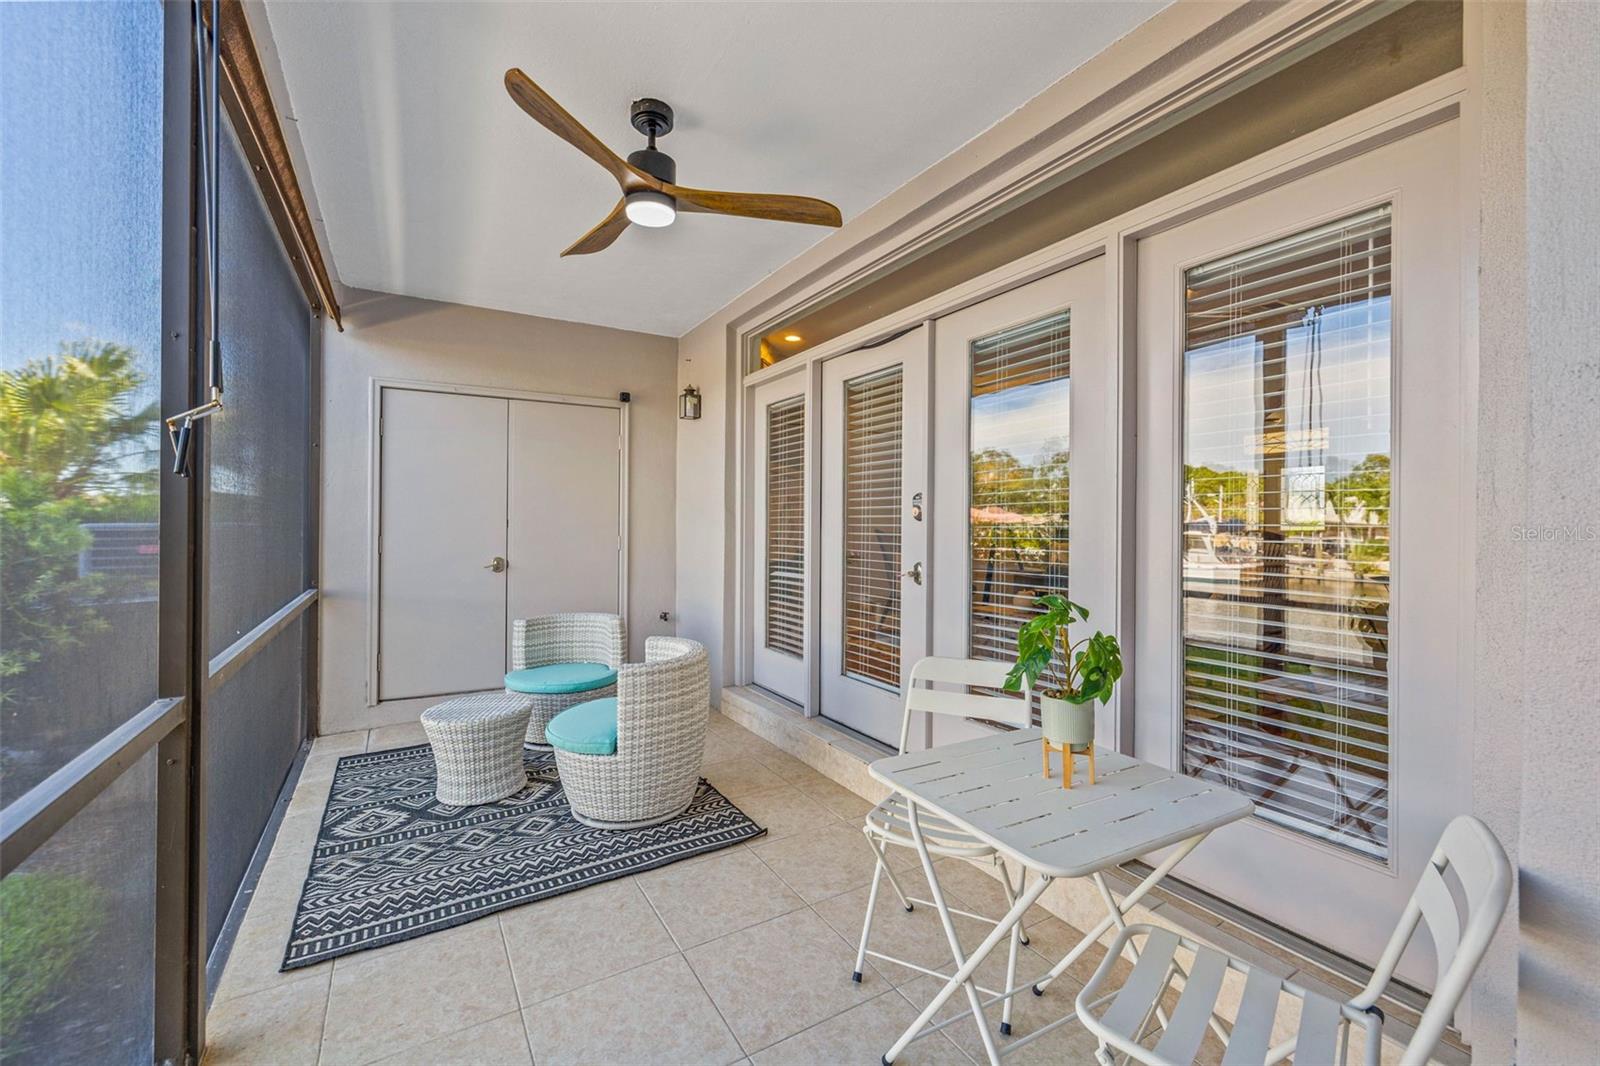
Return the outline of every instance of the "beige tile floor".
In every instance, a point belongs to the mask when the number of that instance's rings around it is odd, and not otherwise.
[[[501,913],[460,927],[284,974],[277,971],[338,755],[422,742],[419,727],[404,725],[319,739],[313,748],[227,965],[208,1019],[207,1066],[390,1063],[444,1064],[671,1063],[874,1063],[938,988],[936,980],[891,964],[870,965],[860,985],[849,980],[874,862],[858,830],[867,802],[716,713],[708,738],[704,775],[770,833],[747,844]],[[949,955],[932,908],[903,912],[884,889],[873,944],[928,966],[944,967]],[[969,1064],[983,1054],[970,1020],[913,1044],[900,1062]],[[952,906],[986,912],[998,902],[998,883],[948,860],[938,868]],[[1043,1037],[1016,1057],[1026,1062],[1091,1062],[1092,1042],[1073,1024]],[[1069,1011],[1079,983],[1065,976],[1043,997],[1018,997],[1017,1036]],[[1034,947],[1048,953],[1077,939],[1070,927],[1040,910],[1029,920]],[[927,892],[913,853],[891,849],[909,891]],[[1045,956],[1024,948],[1018,973],[1031,977],[1049,967]],[[999,952],[980,972],[981,983],[1000,988],[1004,964]],[[974,946],[984,927],[962,919],[959,935]]]

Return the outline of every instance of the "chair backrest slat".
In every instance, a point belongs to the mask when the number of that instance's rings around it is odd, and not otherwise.
[[[944,657],[926,657],[913,664],[905,697],[899,751],[906,752],[912,715],[918,712],[992,721],[1022,727],[1031,724],[1031,695],[1026,690],[1017,696],[998,694],[1010,669],[1009,665],[1002,662]],[[997,694],[971,693],[970,688],[993,689]],[[943,689],[928,688],[933,684],[948,686]]]
[[[1438,971],[1442,973],[1453,959],[1460,940],[1460,918],[1455,901],[1439,870],[1430,863],[1418,884],[1415,895],[1435,945]]]
[[[1504,855],[1499,853],[1499,845],[1485,825],[1475,819],[1456,818],[1447,826],[1434,855],[1435,866],[1447,863],[1454,869],[1466,895],[1469,909],[1479,907],[1498,874],[1497,855],[1503,861]],[[1483,839],[1486,834],[1488,842]]]

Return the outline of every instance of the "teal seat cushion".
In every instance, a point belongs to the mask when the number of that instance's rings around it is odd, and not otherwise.
[[[578,754],[607,755],[616,753],[618,702],[614,696],[583,702],[568,708],[554,717],[545,728],[545,739],[556,748]]]
[[[505,675],[505,687],[512,691],[533,694],[560,694],[582,692],[606,687],[616,682],[618,672],[608,665],[597,663],[559,663],[513,671]]]

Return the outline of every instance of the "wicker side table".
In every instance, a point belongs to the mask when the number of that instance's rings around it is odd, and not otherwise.
[[[516,793],[527,784],[522,755],[523,743],[531,712],[531,701],[524,695],[506,693],[482,693],[453,698],[426,709],[420,719],[433,750],[437,776],[436,795],[439,802],[458,806],[494,802]]]

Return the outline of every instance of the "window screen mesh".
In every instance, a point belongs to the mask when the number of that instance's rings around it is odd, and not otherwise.
[[[209,655],[221,653],[304,591],[308,584],[305,547],[309,433],[310,309],[256,186],[254,173],[226,122],[220,150],[219,296],[226,408],[206,424],[209,470],[207,548],[210,554],[207,599]],[[277,635],[206,700],[205,756],[213,786],[207,791],[208,944],[215,944],[306,730],[302,693],[304,656],[304,617]]]
[[[846,675],[896,688],[900,685],[901,575],[902,370],[898,366],[851,380],[845,384],[845,530],[843,671]]]
[[[208,655],[218,654],[306,589],[305,541],[309,426],[310,309],[255,184],[254,174],[228,124],[224,122],[220,158],[219,296],[226,408],[208,424],[210,521],[208,535],[210,582]]]
[[[805,412],[803,397],[794,397],[769,405],[767,413],[767,435],[765,580],[766,584],[765,641],[767,648],[797,657],[804,656],[804,614],[805,538],[804,534]]]
[[[1182,532],[1184,768],[1191,775],[1216,780],[1247,794],[1270,821],[1381,860],[1389,851],[1389,708],[1391,272],[1390,210],[1386,205],[1186,272]]]
[[[993,660],[1013,660],[1018,627],[1039,612],[1033,601],[1046,592],[1067,593],[1069,562],[1070,313],[1065,311],[973,341],[971,348],[970,448],[971,452],[969,527],[971,576],[969,647],[972,657]],[[1052,666],[1045,683],[1060,684],[1060,670]]]

